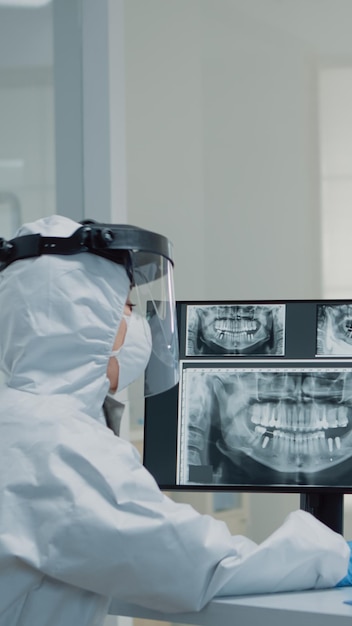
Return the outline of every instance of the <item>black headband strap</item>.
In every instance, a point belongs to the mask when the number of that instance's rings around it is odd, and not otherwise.
[[[157,258],[164,257],[173,264],[172,251],[172,246],[169,240],[165,237],[156,233],[129,225],[104,224],[90,221],[82,224],[70,237],[47,237],[40,234],[34,234],[19,236],[8,241],[0,238],[0,272],[15,261],[49,254],[62,255],[74,255],[83,252],[87,252],[97,255],[124,266],[129,277],[132,287],[134,283],[134,263],[138,254],[138,266],[154,264]],[[157,264],[155,268],[155,278],[163,273],[162,266]]]
[[[65,255],[74,254],[85,251],[89,251],[89,247],[86,244],[86,235],[85,233],[86,227],[82,227],[75,232],[72,236],[67,238],[53,237],[45,237],[39,234],[33,234],[21,236],[8,241],[0,238],[0,271],[16,260],[41,256],[43,254],[54,254]]]

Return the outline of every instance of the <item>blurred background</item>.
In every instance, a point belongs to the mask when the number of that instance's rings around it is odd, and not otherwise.
[[[166,234],[174,243],[177,299],[227,299],[352,298],[352,288],[349,267],[352,186],[352,3],[346,0],[26,0],[0,1],[0,234],[10,237],[20,223],[57,212],[79,220],[84,217],[130,223]],[[246,496],[234,494],[221,501],[214,495],[190,495],[193,505],[225,518],[234,532],[242,532],[261,542],[299,503],[299,496],[256,494]],[[142,415],[132,415],[128,435],[142,448]],[[345,497],[345,535],[352,538],[351,500]]]

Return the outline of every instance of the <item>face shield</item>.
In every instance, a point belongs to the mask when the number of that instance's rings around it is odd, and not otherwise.
[[[172,249],[170,241],[164,236],[129,225],[103,224],[87,220],[69,237],[46,237],[39,234],[24,235],[8,241],[0,238],[0,272],[16,260],[40,256],[44,254],[71,255],[87,252],[106,258],[113,262],[124,266],[130,280],[131,290],[130,300],[139,314],[146,318],[148,325],[148,333],[152,341],[151,355],[145,371],[144,382],[144,395],[148,396],[160,393],[174,386],[178,381],[178,339],[174,297]]]
[[[157,259],[148,259],[143,253],[133,252],[132,256],[134,283],[130,296],[137,312],[145,316],[149,325],[152,339],[152,349],[150,358],[145,371],[144,388],[145,397],[159,393],[173,387],[178,381],[178,342],[177,325],[174,299],[169,297],[174,293],[173,280],[173,268],[169,260],[162,256]]]

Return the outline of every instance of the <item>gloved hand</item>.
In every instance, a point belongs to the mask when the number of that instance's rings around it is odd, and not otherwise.
[[[348,544],[351,552],[350,557],[349,565],[348,567],[348,571],[346,575],[336,586],[337,587],[352,586],[352,541],[349,541]]]

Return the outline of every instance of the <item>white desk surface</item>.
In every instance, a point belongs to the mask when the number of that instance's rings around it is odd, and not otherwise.
[[[352,602],[352,587],[335,589],[285,593],[265,595],[245,596],[216,599],[209,603],[206,608],[199,612],[167,614],[139,607],[134,605],[121,603],[116,600],[112,602],[109,613],[113,615],[129,616],[162,621],[205,626],[235,626],[262,626],[268,624],[275,626],[352,626],[352,605],[344,604],[346,600]]]

